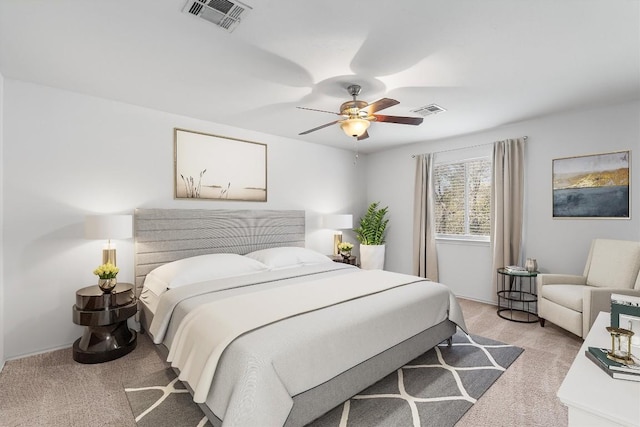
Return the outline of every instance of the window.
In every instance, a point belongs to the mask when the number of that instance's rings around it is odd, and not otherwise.
[[[436,200],[435,207],[436,233],[437,237],[443,237],[462,238],[474,240],[489,240],[490,232],[491,163],[488,157],[483,157],[461,161],[436,164],[434,171],[434,183]]]

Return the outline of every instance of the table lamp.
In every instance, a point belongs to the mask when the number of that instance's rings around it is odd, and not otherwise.
[[[107,244],[103,251],[102,264],[110,263],[116,266],[116,249],[111,243],[111,239],[127,239],[133,237],[132,229],[133,219],[132,215],[91,215],[85,217],[85,238],[90,239],[94,239],[107,240]]]
[[[353,216],[350,214],[332,214],[323,216],[323,227],[329,229],[338,231],[334,235],[334,255],[338,255],[339,251],[338,248],[338,244],[342,242],[342,231],[338,230],[352,229],[353,225]]]

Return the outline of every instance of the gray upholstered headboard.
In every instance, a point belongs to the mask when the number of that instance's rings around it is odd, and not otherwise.
[[[261,249],[285,246],[305,247],[305,212],[298,210],[217,210],[195,209],[136,209],[134,223],[135,249],[135,280],[136,288],[141,288],[146,274],[155,268],[169,262],[193,256],[215,253],[231,253],[244,254]]]

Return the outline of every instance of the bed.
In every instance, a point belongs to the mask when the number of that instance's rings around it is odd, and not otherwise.
[[[236,426],[300,426],[305,425],[454,334],[457,325],[466,330],[460,309],[453,295],[446,286],[413,276],[381,271],[363,271],[351,265],[333,262],[327,257],[304,248],[305,211],[280,211],[137,209],[135,216],[136,258],[136,284],[141,304],[141,324],[171,363],[213,425]]]

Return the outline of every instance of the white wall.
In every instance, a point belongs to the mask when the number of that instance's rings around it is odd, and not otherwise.
[[[0,171],[0,372],[5,364],[4,339],[4,308],[5,302],[4,295],[3,252],[4,247],[3,242],[3,184],[4,166]],[[1,73],[0,76],[0,165],[3,165],[3,123],[4,85],[4,79]]]
[[[632,149],[632,157],[640,155],[640,103],[634,102],[605,108],[554,115],[461,137],[411,145],[370,155],[367,161],[367,201],[379,200],[389,206],[390,222],[387,246],[386,269],[407,273],[412,272],[412,233],[415,162],[411,155],[473,146],[527,135],[526,152],[526,207],[524,257],[536,258],[541,272],[582,273],[591,239],[599,237],[634,240],[640,240],[640,173],[632,165],[631,178],[631,219],[553,220],[552,215],[552,194],[551,173],[552,159],[564,157]],[[495,301],[495,292],[491,285],[491,257],[489,245],[438,242],[440,281],[450,286],[457,295],[488,302]],[[437,121],[438,115],[425,120],[424,126]]]
[[[4,281],[4,319],[5,357],[10,358],[69,345],[80,336],[82,329],[70,320],[76,289],[97,283],[91,271],[101,262],[101,243],[83,239],[83,220],[87,213],[132,213],[136,207],[232,209],[303,209],[307,211],[307,246],[325,253],[332,252],[332,232],[320,229],[319,216],[323,213],[359,213],[365,203],[364,178],[365,156],[361,156],[358,165],[353,166],[353,154],[349,151],[271,136],[65,91],[7,79],[4,86],[4,155],[2,166],[4,177],[4,269],[0,280]],[[178,200],[173,199],[173,127],[244,139],[268,144],[268,203]],[[133,282],[133,241],[123,241],[118,243],[119,281]]]

